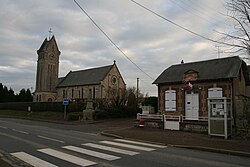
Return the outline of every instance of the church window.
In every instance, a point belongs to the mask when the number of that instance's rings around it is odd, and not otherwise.
[[[113,76],[112,79],[112,83],[113,85],[116,84],[117,81],[116,76]]]
[[[89,96],[87,97],[92,98],[92,89],[89,89]]]
[[[64,89],[63,92],[63,98],[66,98],[66,94]]]
[[[83,87],[82,90],[81,94],[82,92],[82,100],[83,98]]]
[[[74,89],[72,89],[72,100],[74,97]]]
[[[95,86],[93,89],[93,99],[95,99]]]

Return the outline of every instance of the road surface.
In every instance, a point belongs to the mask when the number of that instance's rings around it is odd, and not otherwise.
[[[33,166],[40,167],[77,167],[82,166],[105,167],[185,167],[193,167],[197,166],[210,167],[214,166],[223,167],[238,167],[249,166],[250,162],[250,158],[199,151],[170,147],[157,144],[152,144],[144,142],[137,142],[130,140],[116,139],[100,135],[100,132],[106,128],[110,129],[111,127],[106,127],[102,124],[80,125],[68,125],[16,119],[0,118],[0,149],[25,162]]]

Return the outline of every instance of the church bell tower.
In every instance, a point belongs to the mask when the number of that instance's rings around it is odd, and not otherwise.
[[[58,83],[59,62],[59,57],[61,52],[59,51],[54,35],[49,39],[45,38],[45,39],[41,46],[37,51],[38,57],[37,63],[36,84],[36,88],[34,93],[34,97],[33,101],[36,102],[42,102],[55,101],[56,99],[56,87]]]

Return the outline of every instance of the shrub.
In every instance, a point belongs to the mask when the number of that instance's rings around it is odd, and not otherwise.
[[[69,121],[73,121],[81,119],[83,113],[81,112],[69,112],[67,116],[67,117]]]
[[[108,107],[101,110],[101,109],[95,111],[94,114],[94,118],[97,119],[114,118],[122,118],[127,117],[136,116],[137,113],[141,112],[141,109],[140,108],[128,107],[124,107],[126,106],[118,108],[116,107],[109,107],[108,109]]]

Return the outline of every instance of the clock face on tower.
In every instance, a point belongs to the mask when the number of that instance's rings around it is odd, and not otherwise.
[[[49,56],[51,60],[54,60],[55,57],[54,54],[50,54],[50,56]]]

